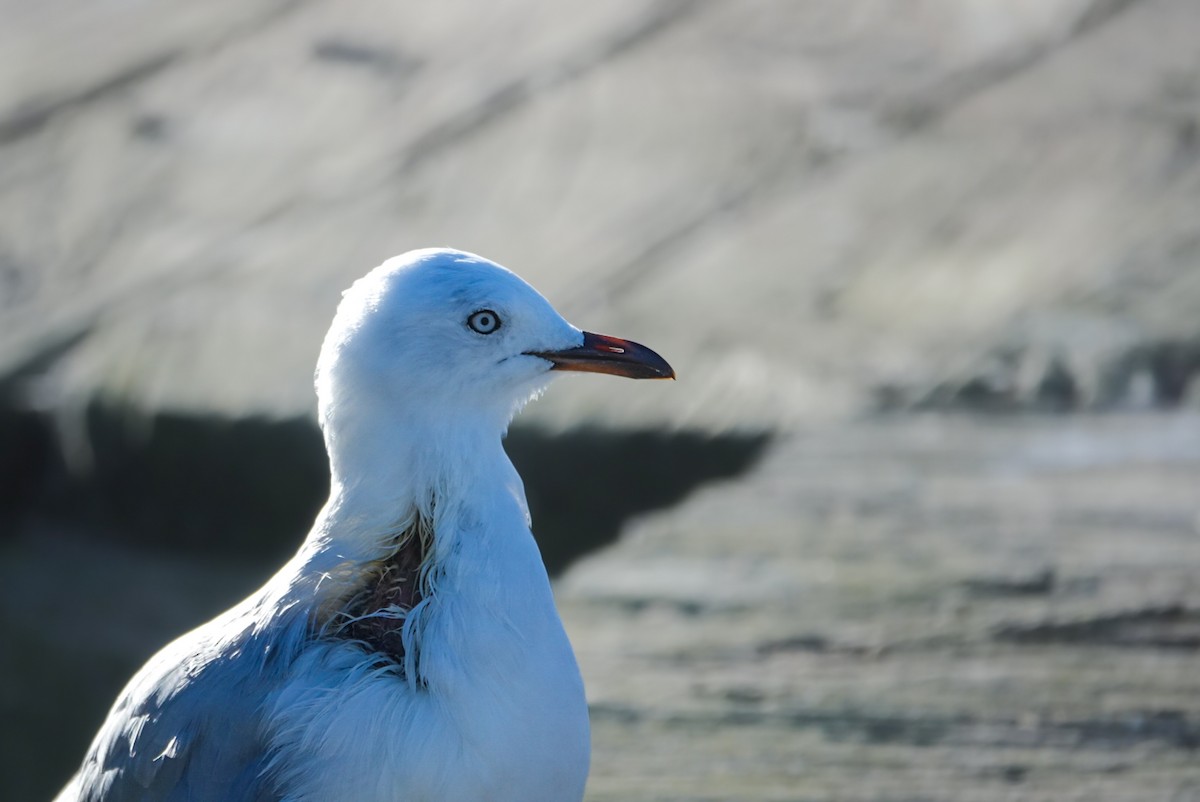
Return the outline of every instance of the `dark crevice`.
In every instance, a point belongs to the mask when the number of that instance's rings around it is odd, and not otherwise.
[[[1007,598],[1031,596],[1043,596],[1052,594],[1059,584],[1056,570],[1048,567],[1028,576],[1018,577],[976,577],[963,580],[962,585],[969,595],[983,598]]]
[[[1200,649],[1200,612],[1180,605],[1169,605],[1160,607],[1133,610],[1069,621],[1052,621],[1029,624],[1004,624],[994,630],[993,637],[998,640],[1027,645],[1062,644],[1087,645],[1144,649],[1148,648],[1192,650]]]
[[[406,79],[418,71],[423,65],[421,60],[407,55],[388,45],[365,42],[354,39],[335,36],[328,36],[315,41],[311,47],[311,57],[317,61],[339,66],[364,69],[373,73],[393,79]]]
[[[0,499],[0,514],[12,532],[23,515],[100,533],[123,544],[176,552],[225,556],[266,565],[280,562],[296,549],[328,493],[327,462],[319,430],[310,419],[272,420],[251,418],[238,420],[162,413],[149,417],[95,404],[85,412],[87,471],[69,470],[51,420],[34,412],[10,413],[0,420],[0,441],[4,446],[0,475],[8,479]],[[634,515],[675,503],[703,481],[739,474],[751,465],[767,443],[766,435],[709,436],[693,432],[578,430],[552,434],[536,428],[516,426],[505,445],[524,480],[538,541],[550,573],[557,573],[579,557],[614,540],[623,523]]]
[[[960,411],[991,413],[1102,411],[1141,409],[1169,410],[1193,405],[1200,400],[1200,334],[1183,337],[1147,339],[1123,349],[1085,359],[1073,360],[1065,347],[1050,344],[1000,345],[978,356],[968,369],[931,387],[892,384],[873,387],[876,410],[886,412],[913,410]],[[1021,378],[1027,375],[1036,377],[1033,382]]]
[[[1122,750],[1149,743],[1157,743],[1169,748],[1192,751],[1200,747],[1200,722],[1184,711],[1170,709],[1125,711],[1093,718],[1040,720],[1033,726],[1019,717],[984,718],[966,714],[948,715],[922,711],[892,711],[858,708],[828,709],[765,709],[761,699],[748,700],[735,709],[716,712],[703,711],[671,714],[654,720],[657,725],[677,728],[775,727],[784,730],[817,730],[829,741],[931,747],[953,744],[1022,749],[1073,749]],[[616,705],[591,705],[592,721],[605,719],[631,725],[653,718],[640,710]]]
[[[505,446],[524,481],[534,523],[533,528],[549,571],[554,575],[578,558],[615,540],[623,523],[634,515],[673,505],[700,483],[739,474],[750,468],[769,440],[766,435],[732,435],[714,436],[693,432],[636,431],[616,432],[600,429],[582,429],[556,435],[532,428],[514,428]]]
[[[52,428],[47,420],[32,412],[6,411],[0,413],[0,536],[8,536],[16,531],[22,518],[38,500],[45,480],[51,473],[55,440]]]
[[[83,412],[84,455],[65,455],[56,438],[35,498],[28,499],[26,513],[50,522],[59,522],[128,545],[182,553],[218,555],[259,563],[279,563],[295,550],[328,492],[328,477],[322,441],[314,425],[305,420],[226,419],[196,417],[165,413],[150,417],[95,404]]]

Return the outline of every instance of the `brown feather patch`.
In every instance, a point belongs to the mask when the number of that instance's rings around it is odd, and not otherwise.
[[[372,650],[386,655],[403,666],[405,653],[402,637],[404,618],[395,614],[400,611],[409,611],[421,601],[420,572],[428,550],[428,538],[422,526],[415,524],[400,537],[399,546],[391,556],[375,564],[362,588],[351,599],[342,613],[350,620],[338,630],[339,636],[364,642]]]

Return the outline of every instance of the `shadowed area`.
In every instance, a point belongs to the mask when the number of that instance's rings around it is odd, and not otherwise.
[[[148,416],[94,404],[81,417],[83,440],[63,443],[62,427],[35,413],[11,413],[0,430],[6,448],[0,475],[11,478],[0,496],[0,517],[14,528],[19,516],[28,515],[71,526],[98,528],[106,539],[173,552],[226,556],[263,565],[275,565],[293,553],[328,494],[328,465],[320,432],[311,420],[228,419],[166,413]],[[525,483],[536,536],[552,576],[581,555],[612,542],[623,522],[633,515],[674,503],[703,481],[737,475],[750,466],[769,440],[765,434],[606,430],[591,428],[561,432],[515,425],[504,444]]]
[[[254,589],[294,551],[326,496],[328,479],[324,447],[317,426],[308,420],[231,420],[164,414],[142,419],[131,412],[96,405],[81,416],[83,439],[67,459],[60,452],[61,427],[38,413],[9,413],[0,427],[0,474],[6,477],[0,510],[6,533],[0,546],[0,712],[6,724],[0,731],[0,799],[46,798],[71,772],[120,687],[148,656],[174,636],[218,613]],[[611,432],[595,429],[554,433],[538,428],[515,427],[505,443],[525,482],[538,541],[553,575],[578,558],[613,541],[629,517],[676,502],[705,481],[737,475],[754,463],[768,441],[764,435],[707,435],[685,432]]]

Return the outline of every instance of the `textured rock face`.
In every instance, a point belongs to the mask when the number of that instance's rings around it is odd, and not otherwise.
[[[1194,667],[1200,645],[1200,500],[1200,422],[1195,415],[1023,419],[906,418],[810,433],[780,442],[747,479],[703,490],[676,509],[644,518],[614,547],[580,563],[560,581],[558,596],[589,686],[597,757],[588,799],[736,800],[1135,800],[1194,799],[1200,786],[1200,677]]]
[[[0,376],[38,368],[37,403],[108,395],[149,409],[287,415],[310,410],[312,360],[341,288],[384,257],[417,245],[452,244],[494,257],[522,272],[581,325],[647,340],[677,362],[689,399],[575,384],[533,412],[544,421],[577,420],[581,409],[599,423],[771,427],[888,404],[971,402],[1100,404],[1138,397],[1135,376],[1149,375],[1152,397],[1175,399],[1195,368],[1198,192],[1196,5],[1186,0],[933,3],[611,2],[583,9],[529,0],[490,10],[455,1],[420,10],[389,3],[273,2],[185,4],[12,4],[0,99],[0,312]],[[1183,373],[1162,381],[1138,348],[1183,347]],[[1069,376],[1071,391],[1041,390],[1058,373]]]

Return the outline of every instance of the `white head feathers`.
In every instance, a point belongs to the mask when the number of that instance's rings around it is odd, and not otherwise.
[[[552,363],[530,353],[575,348],[583,343],[583,333],[563,319],[537,291],[509,270],[473,254],[449,249],[423,249],[392,258],[362,277],[345,293],[320,354],[316,381],[322,427],[338,426],[341,414],[372,414],[373,410],[420,425],[430,417],[454,415],[502,429],[520,407],[550,382]]]

